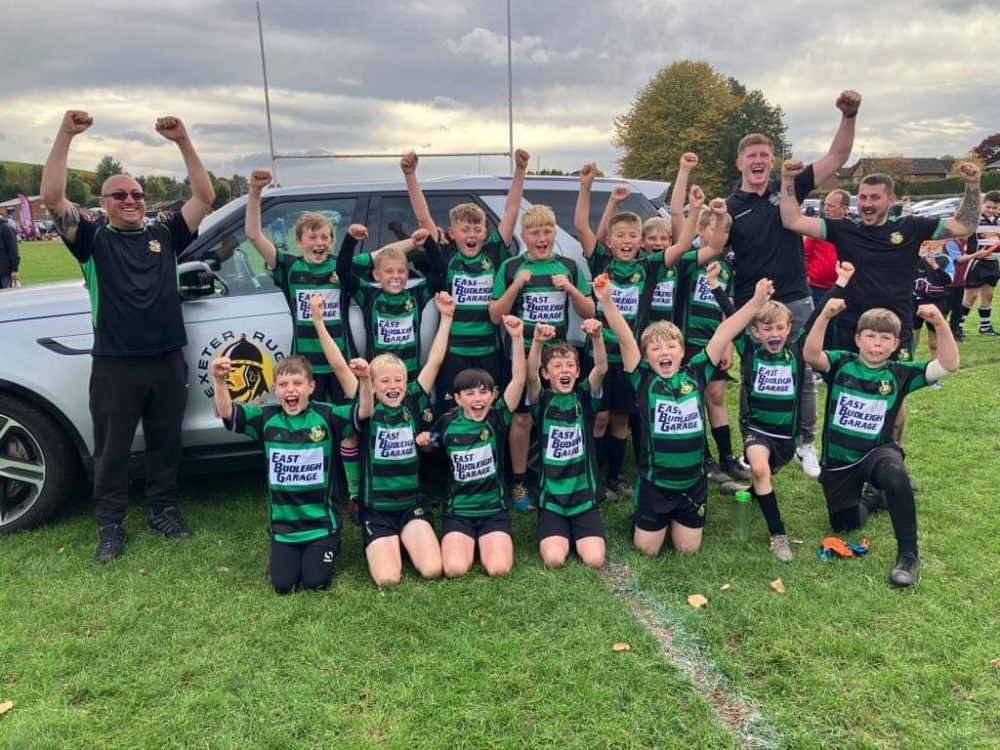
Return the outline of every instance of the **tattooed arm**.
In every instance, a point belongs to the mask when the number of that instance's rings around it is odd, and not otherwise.
[[[980,182],[980,170],[978,166],[969,162],[963,162],[958,165],[957,171],[965,182],[965,192],[962,200],[956,209],[954,216],[946,221],[938,239],[967,236],[976,232],[980,214],[981,195]]]
[[[782,164],[781,183],[780,210],[782,222],[785,228],[802,235],[819,239],[825,239],[824,235],[823,224],[820,219],[803,216],[795,190],[795,179],[805,168],[801,161],[789,159]]]
[[[75,241],[80,220],[79,213],[75,206],[67,199],[65,193],[68,153],[72,139],[90,127],[93,121],[87,112],[74,110],[70,110],[65,113],[43,169],[40,192],[43,202],[55,218],[55,226],[62,237],[70,244]]]

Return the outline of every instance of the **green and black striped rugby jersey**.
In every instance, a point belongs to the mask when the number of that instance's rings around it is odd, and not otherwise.
[[[339,459],[339,437],[351,423],[354,405],[337,406],[321,402],[312,402],[299,414],[289,415],[278,405],[233,404],[233,419],[223,422],[229,430],[248,435],[263,446],[267,462],[270,503],[269,531],[274,541],[291,544],[304,543],[331,536],[340,530],[340,504],[334,493],[335,483],[332,479]]]
[[[740,355],[741,387],[747,409],[740,415],[741,427],[777,438],[793,438],[797,435],[805,365],[801,350],[805,337],[804,333],[774,353],[769,352],[765,344],[746,332],[735,338],[734,347]]]
[[[638,405],[637,433],[636,438],[638,449],[638,476],[642,480],[669,491],[683,491],[697,484],[704,476],[704,451],[706,442],[704,420],[703,391],[716,368],[703,350],[692,358],[690,362],[669,378],[659,377],[644,360],[633,372],[625,374],[635,391]]]
[[[678,264],[678,271],[684,291],[684,298],[681,302],[683,324],[681,328],[685,338],[685,347],[700,349],[705,347],[723,318],[723,314],[707,281],[705,266],[699,266],[697,260],[697,251],[689,251],[683,255]],[[720,263],[721,271],[718,280],[728,296],[732,296],[733,278],[731,267],[728,262],[722,259],[713,259]]]
[[[419,374],[421,353],[420,334],[423,309],[433,296],[425,279],[419,279],[416,284],[397,294],[390,294],[384,291],[380,285],[372,285],[362,280],[355,298],[362,310],[366,336],[366,356],[369,361],[379,354],[392,353],[405,363],[408,380],[413,382]]]
[[[892,443],[892,433],[896,418],[906,395],[928,385],[925,375],[927,362],[889,361],[876,368],[868,367],[858,354],[842,351],[826,351],[831,367],[822,375],[828,386],[826,400],[826,414],[823,429],[822,466],[828,471],[850,466],[863,459],[868,452],[879,446]]]
[[[446,268],[445,272],[446,288],[455,300],[456,306],[449,339],[449,351],[464,356],[480,356],[490,354],[498,350],[501,345],[498,327],[491,322],[489,315],[489,304],[492,298],[495,277],[503,262],[510,257],[510,247],[504,243],[500,233],[494,232],[489,235],[480,252],[474,257],[465,256],[454,243],[441,247]]]
[[[642,303],[642,308],[647,311],[647,324],[662,321],[674,322],[676,308],[678,276],[676,265],[669,268],[665,267],[663,261],[664,251],[658,251],[647,256],[647,261],[650,265],[651,271],[655,268],[655,274],[647,284],[647,296]]]
[[[324,298],[324,320],[329,333],[348,361],[353,355],[353,346],[343,319],[348,309],[349,298],[342,286],[336,272],[335,259],[331,256],[321,264],[310,264],[300,256],[278,250],[275,268],[271,271],[276,284],[286,297],[293,317],[293,353],[305,356],[315,373],[321,374],[333,372],[324,354],[312,320],[309,302],[313,294],[322,294]]]
[[[361,467],[360,498],[366,508],[378,511],[393,512],[407,510],[420,505],[422,496],[419,483],[417,450],[414,437],[425,429],[432,418],[429,397],[417,381],[410,381],[403,401],[398,407],[389,407],[376,400],[371,418],[359,423],[359,447]]]
[[[538,402],[531,406],[537,432],[541,467],[541,491],[538,507],[564,516],[574,516],[596,507],[597,471],[596,449],[593,438],[593,422],[600,405],[600,396],[591,395],[589,381],[584,379],[569,394],[557,394],[547,388],[543,389]]]
[[[503,398],[497,398],[483,421],[477,421],[466,417],[461,407],[456,407],[440,418],[437,428],[441,436],[441,443],[448,456],[452,471],[451,485],[445,511],[449,514],[478,517],[491,515],[508,509],[503,477],[508,430],[513,417]]]
[[[552,283],[552,276],[566,275],[571,283],[584,295],[589,294],[589,285],[577,263],[572,259],[554,254],[543,260],[533,260],[525,253],[505,261],[496,277],[492,296],[494,300],[500,299],[513,282],[521,270],[531,271],[531,279],[521,290],[510,313],[524,321],[524,343],[526,354],[530,349],[536,323],[552,324],[556,329],[555,341],[565,341],[567,336],[570,300],[567,293],[559,290]]]
[[[612,289],[613,298],[619,311],[625,319],[637,340],[645,322],[648,306],[644,307],[642,303],[647,296],[647,286],[656,275],[655,260],[651,257],[627,261],[616,260],[607,248],[599,243],[588,260],[592,278],[602,273],[608,273]],[[602,304],[594,296],[597,317],[603,324],[603,334],[609,363],[618,363],[622,362],[619,341],[606,320]],[[592,352],[592,341],[588,336],[587,341],[588,352]],[[662,255],[659,262],[662,267]]]

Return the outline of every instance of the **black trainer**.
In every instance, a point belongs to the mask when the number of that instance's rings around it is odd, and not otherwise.
[[[191,532],[187,527],[174,506],[169,506],[164,508],[158,513],[152,513],[149,518],[148,525],[149,529],[153,531],[161,534],[170,539],[186,539],[192,536]]]
[[[99,527],[98,544],[94,556],[95,563],[104,563],[122,556],[125,542],[125,529],[122,523],[113,523]]]
[[[913,552],[902,552],[898,554],[896,564],[889,576],[890,582],[894,587],[901,588],[907,587],[915,583],[917,579],[920,564],[917,554]]]
[[[722,472],[726,474],[734,481],[748,481],[750,478],[750,472],[741,465],[738,459],[733,456],[729,456],[722,459],[720,467]]]

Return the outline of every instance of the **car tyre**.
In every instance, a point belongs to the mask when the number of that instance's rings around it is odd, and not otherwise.
[[[36,406],[9,394],[0,394],[0,534],[35,527],[52,516],[68,496],[71,488],[78,479],[80,466],[79,457],[70,439],[54,418]]]

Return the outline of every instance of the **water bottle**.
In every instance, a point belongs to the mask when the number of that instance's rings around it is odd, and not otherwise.
[[[750,534],[750,523],[752,510],[751,493],[747,491],[737,491],[735,494],[735,502],[734,515],[733,519],[735,536],[737,540],[745,542],[748,541]]]

